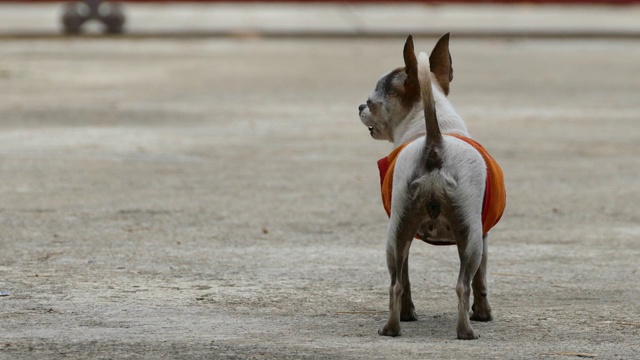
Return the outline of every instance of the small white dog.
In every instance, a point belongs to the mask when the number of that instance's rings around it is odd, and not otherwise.
[[[457,338],[462,339],[475,339],[479,337],[472,327],[470,321],[492,321],[491,309],[487,297],[486,274],[487,252],[487,235],[490,228],[498,222],[505,208],[506,196],[502,172],[495,161],[480,144],[470,139],[466,125],[446,97],[453,74],[449,49],[449,33],[440,39],[429,57],[423,53],[416,59],[412,37],[408,37],[403,51],[405,67],[396,69],[381,77],[366,103],[359,106],[360,118],[374,139],[387,140],[394,144],[395,150],[377,163],[380,169],[383,204],[390,217],[387,238],[387,263],[391,279],[389,313],[387,323],[377,332],[381,335],[394,336],[400,335],[400,321],[417,321],[412,299],[408,271],[408,258],[410,246],[414,237],[435,245],[457,245],[460,259],[460,270],[456,288],[458,303]],[[471,289],[474,296],[473,311],[469,317]]]

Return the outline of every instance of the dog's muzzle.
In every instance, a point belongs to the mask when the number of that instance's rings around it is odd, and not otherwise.
[[[362,120],[362,112],[366,109],[367,105],[365,104],[360,104],[358,108],[360,117],[362,122],[364,123],[364,120]],[[372,126],[367,126],[368,129],[371,136],[373,136],[374,127]]]

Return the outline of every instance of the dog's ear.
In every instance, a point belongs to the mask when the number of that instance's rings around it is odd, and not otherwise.
[[[431,71],[435,76],[438,83],[447,96],[449,92],[449,84],[453,79],[453,73],[451,56],[449,50],[449,41],[450,33],[447,33],[439,39],[432,52],[429,59]]]
[[[414,102],[420,99],[420,87],[418,77],[418,67],[417,60],[414,49],[414,45],[412,35],[409,35],[404,46],[403,54],[405,65],[405,70],[407,77],[404,83],[404,89],[405,91],[404,98],[411,107]]]

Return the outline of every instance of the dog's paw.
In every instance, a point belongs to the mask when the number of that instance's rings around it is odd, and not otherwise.
[[[470,330],[458,330],[457,333],[457,338],[463,340],[471,340],[478,339],[479,337],[478,333],[474,330],[472,329],[468,329]]]
[[[386,324],[378,330],[378,334],[382,336],[390,336],[395,337],[400,335],[400,327],[390,326]]]
[[[418,321],[418,318],[414,308],[409,308],[409,309],[405,311],[403,307],[403,309],[401,312],[401,321],[405,322]]]
[[[490,308],[488,310],[487,307],[489,306],[482,307],[478,306],[474,303],[472,307],[472,312],[470,316],[470,320],[474,321],[483,322],[488,322],[493,320],[493,319]]]
[[[483,322],[488,322],[493,320],[491,313],[483,313],[473,312],[470,316],[470,320],[474,321]]]

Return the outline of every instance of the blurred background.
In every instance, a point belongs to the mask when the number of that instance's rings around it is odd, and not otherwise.
[[[65,33],[123,33],[133,36],[171,35],[176,36],[212,35],[273,36],[390,36],[412,32],[416,35],[431,35],[451,31],[460,36],[638,36],[640,27],[640,8],[637,0],[566,0],[430,1],[379,1],[375,0],[333,1],[136,1],[113,2],[98,0],[67,2],[46,0],[34,1],[15,1],[0,1],[0,36],[49,36]]]

